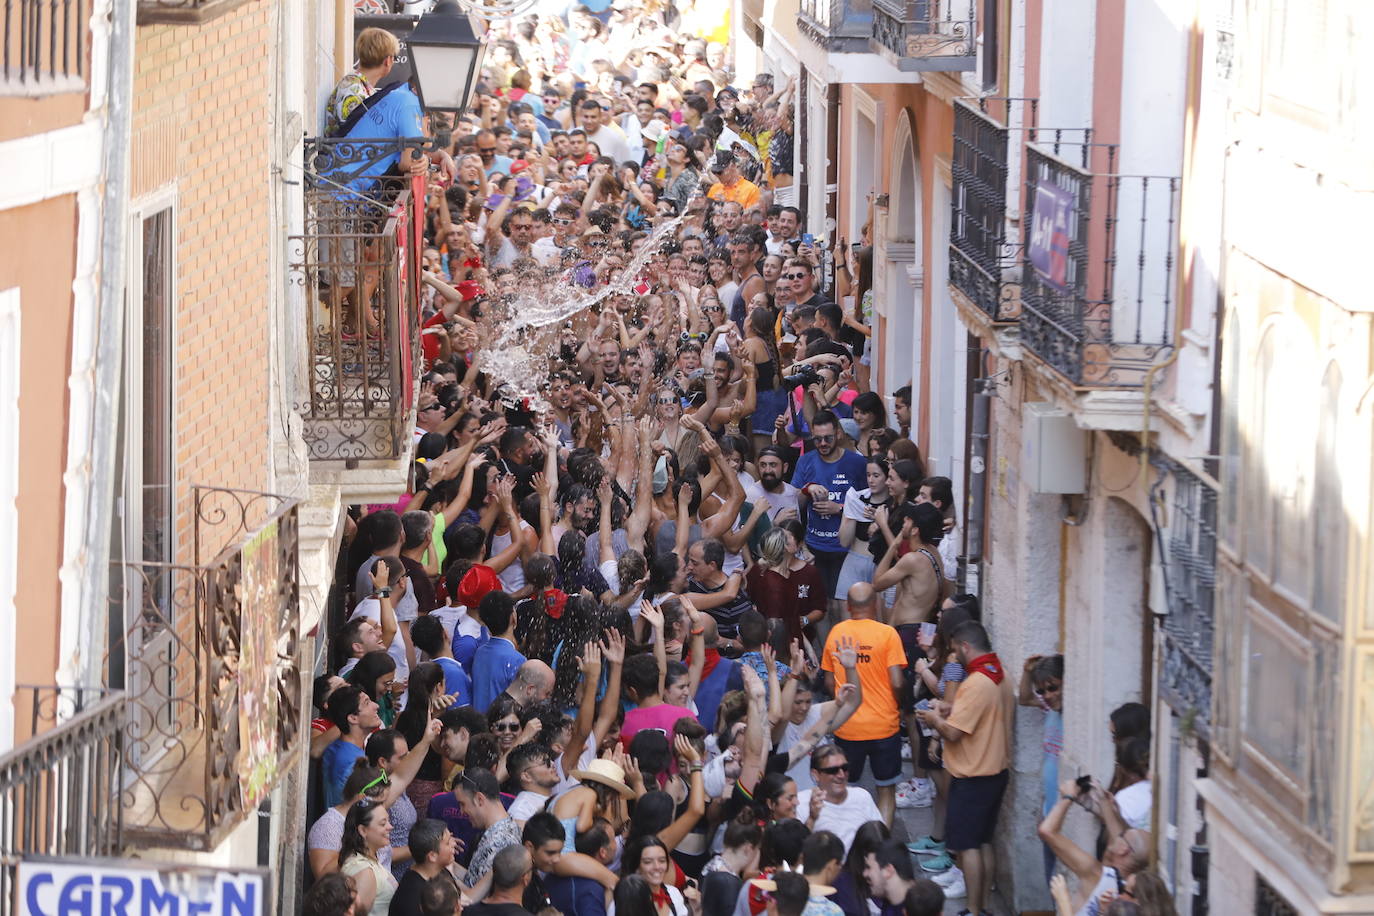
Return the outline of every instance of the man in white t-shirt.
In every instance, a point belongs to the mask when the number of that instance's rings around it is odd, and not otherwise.
[[[847,852],[859,827],[866,822],[885,819],[872,797],[865,789],[848,785],[847,762],[844,752],[834,745],[825,745],[812,754],[812,776],[817,788],[800,792],[798,798],[798,812],[806,814],[806,827],[812,831],[827,830],[836,834],[842,841]]]
[[[786,466],[780,451],[772,445],[760,449],[756,463],[759,473],[759,480],[751,487],[745,485],[746,497],[751,503],[766,495],[769,504],[767,514],[773,524],[798,517],[798,488],[786,481]]]
[[[412,611],[410,616],[403,621],[401,610],[408,590],[408,581],[404,569],[399,560],[393,557],[382,557],[378,562],[387,563],[389,574],[389,592],[386,596],[396,609],[397,628],[385,650],[396,663],[395,679],[402,682],[407,681],[411,667],[409,657],[413,650],[409,648],[408,624],[418,616]],[[383,627],[380,594],[367,597],[358,602],[349,619],[364,617]],[[414,609],[415,603],[413,597],[409,605]],[[346,676],[348,671],[341,669],[340,674]]]
[[[520,791],[508,810],[511,817],[521,826],[532,816],[547,807],[560,780],[560,776],[553,762],[551,752],[546,748],[533,742],[517,745],[507,756],[507,770],[511,777],[520,787]]]

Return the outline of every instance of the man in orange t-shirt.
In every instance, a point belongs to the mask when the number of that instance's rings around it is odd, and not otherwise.
[[[887,823],[891,825],[895,808],[895,787],[902,777],[901,724],[897,698],[907,661],[899,636],[894,628],[876,620],[877,597],[870,583],[858,582],[849,589],[847,601],[850,618],[834,625],[826,640],[821,666],[832,694],[836,686],[835,677],[843,670],[836,656],[839,640],[846,637],[853,639],[858,651],[857,669],[864,702],[845,724],[835,732],[836,744],[846,755],[849,782],[856,782],[862,777],[866,759],[871,761],[876,787],[877,805]]]
[[[734,157],[727,153],[720,153],[715,166],[719,180],[712,185],[707,192],[708,198],[720,201],[732,201],[738,203],[746,211],[758,204],[761,196],[759,186],[742,177],[740,169]]]

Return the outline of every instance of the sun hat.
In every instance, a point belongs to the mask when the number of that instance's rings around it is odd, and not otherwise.
[[[836,888],[812,882],[807,878],[812,896],[827,897],[837,893]],[[757,878],[748,882],[753,886],[765,892],[773,892],[777,890],[776,880]]]
[[[571,771],[570,776],[581,781],[593,781],[601,783],[615,789],[624,797],[628,798],[633,796],[634,792],[624,781],[624,771],[620,766],[608,759],[597,758],[591,761],[585,769]]]

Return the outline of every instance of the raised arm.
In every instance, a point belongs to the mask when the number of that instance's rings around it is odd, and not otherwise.
[[[627,540],[633,548],[642,545],[650,520],[653,503],[652,478],[654,459],[651,443],[653,438],[653,426],[649,417],[642,416],[637,426],[639,452],[638,461],[638,473],[635,485],[635,504],[626,524]]]
[[[656,608],[646,600],[641,600],[640,618],[648,623],[652,630],[653,652],[658,665],[658,681],[657,692],[661,698],[665,685],[667,660],[664,631],[664,616],[660,609]]]
[[[619,630],[609,628],[606,632],[606,637],[601,646],[603,658],[607,666],[607,688],[595,721],[592,727],[592,734],[598,746],[615,722],[620,707],[621,695],[621,677],[625,655],[625,641]]]
[[[679,735],[674,738],[674,748],[678,756],[689,760],[689,792],[686,811],[663,830],[659,831],[658,836],[669,849],[676,848],[686,837],[705,814],[707,802],[703,779],[701,758],[696,749],[686,737]]]
[[[582,694],[579,701],[577,715],[563,757],[563,772],[567,773],[576,768],[588,736],[593,731],[596,706],[596,695],[603,655],[597,642],[589,642],[584,647],[579,667],[582,675]]]

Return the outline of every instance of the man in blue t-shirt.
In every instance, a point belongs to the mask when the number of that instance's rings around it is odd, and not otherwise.
[[[806,453],[799,459],[791,484],[798,488],[798,505],[806,514],[806,545],[815,556],[815,564],[826,586],[832,620],[845,596],[834,594],[846,552],[839,539],[844,499],[849,487],[862,489],[866,484],[866,460],[856,452],[838,447],[839,421],[832,411],[819,411],[813,417],[811,425],[815,449]]]
[[[514,599],[504,592],[492,591],[483,597],[479,605],[479,616],[491,636],[487,641],[479,645],[473,657],[471,677],[472,681],[472,703],[480,711],[485,711],[494,699],[506,690],[527,659],[516,647],[514,632]]]
[[[325,806],[333,806],[343,803],[343,787],[354,768],[355,761],[364,755],[364,745],[369,735],[381,725],[378,705],[361,688],[351,685],[337,688],[330,696],[326,706],[326,715],[339,728],[340,736],[325,748],[321,761]]]

